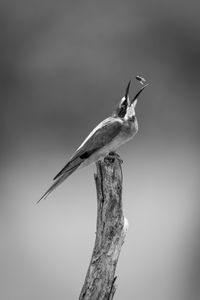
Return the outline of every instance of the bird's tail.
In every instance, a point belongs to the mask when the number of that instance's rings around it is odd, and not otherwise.
[[[64,173],[59,177],[58,178],[51,186],[43,195],[37,202],[37,204],[43,199],[44,199],[57,187],[68,177],[78,168],[80,164],[76,165],[68,171]]]

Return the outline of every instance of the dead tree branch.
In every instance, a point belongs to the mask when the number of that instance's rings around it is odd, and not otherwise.
[[[116,155],[106,157],[103,161],[96,162],[97,174],[95,174],[95,178],[97,193],[97,211],[96,238],[92,256],[85,280],[79,299],[80,300],[112,300],[116,289],[115,280],[116,282],[115,272],[121,248],[124,241],[128,226],[128,223],[123,214],[122,203],[122,176],[121,161],[118,155]]]

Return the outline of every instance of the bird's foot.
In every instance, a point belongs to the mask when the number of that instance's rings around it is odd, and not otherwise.
[[[120,163],[121,165],[123,162],[123,160],[121,158],[116,152],[113,151],[109,153],[104,159],[105,162],[106,160],[112,163],[114,163],[115,159],[117,159]]]

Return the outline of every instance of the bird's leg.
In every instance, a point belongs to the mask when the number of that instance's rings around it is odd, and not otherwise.
[[[104,159],[104,161],[107,160],[113,163],[114,163],[115,159],[118,159],[120,163],[123,163],[123,161],[119,155],[114,151],[110,152],[109,153]]]

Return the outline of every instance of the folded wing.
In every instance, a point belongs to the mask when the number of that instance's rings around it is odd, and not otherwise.
[[[112,141],[113,137],[114,139],[121,129],[122,123],[119,119],[108,118],[99,124],[90,134],[81,145],[74,154],[71,159],[64,167],[54,178],[55,182],[53,184],[45,193],[39,200],[38,202],[46,197],[58,186],[78,168],[82,163],[86,159],[90,157],[93,153]]]
[[[69,162],[65,165],[63,169],[54,177],[54,180],[61,176],[67,172],[71,169],[78,165],[78,166],[86,159],[90,157],[93,153],[112,141],[112,139],[116,137],[120,131],[121,129],[122,123],[120,119],[111,118],[107,118],[107,119],[100,123],[89,135],[81,145],[76,151]]]

